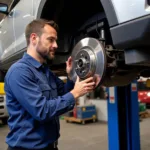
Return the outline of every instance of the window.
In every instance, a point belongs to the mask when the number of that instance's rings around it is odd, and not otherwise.
[[[13,1],[14,0],[4,0],[0,2],[3,3],[4,3],[8,5],[8,9],[9,8]],[[0,14],[0,21],[6,17],[6,15],[1,13]]]

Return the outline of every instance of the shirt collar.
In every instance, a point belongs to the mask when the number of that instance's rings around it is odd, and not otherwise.
[[[30,64],[36,68],[39,68],[43,65],[35,59],[33,57],[26,53],[24,53],[23,58],[24,59],[30,63]]]

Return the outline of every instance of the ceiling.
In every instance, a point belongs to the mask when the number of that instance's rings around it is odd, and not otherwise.
[[[0,0],[0,3],[5,3],[9,5],[10,5],[13,0]],[[4,15],[0,13],[0,21],[4,16]]]

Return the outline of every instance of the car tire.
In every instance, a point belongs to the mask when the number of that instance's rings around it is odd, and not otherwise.
[[[1,121],[2,119],[2,124],[6,125],[7,123],[8,118],[2,118]]]

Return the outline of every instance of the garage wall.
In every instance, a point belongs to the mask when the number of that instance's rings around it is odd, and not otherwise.
[[[99,121],[102,121],[107,122],[108,121],[107,116],[108,116],[107,109],[107,100],[97,100],[91,99],[91,103],[95,105],[97,110],[97,116]]]

